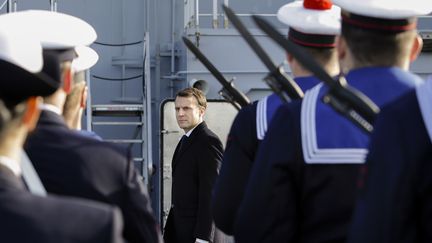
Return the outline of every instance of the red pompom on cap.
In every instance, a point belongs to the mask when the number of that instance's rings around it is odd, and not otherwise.
[[[323,10],[328,10],[332,8],[332,4],[331,0],[304,0],[303,5],[305,9]]]

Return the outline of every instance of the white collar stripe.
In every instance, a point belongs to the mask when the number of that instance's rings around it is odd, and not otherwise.
[[[257,106],[256,120],[256,124],[257,136],[258,140],[263,140],[266,132],[267,130],[267,112],[266,108],[267,106],[267,102],[268,96],[258,101]]]
[[[431,80],[422,85],[416,87],[416,92],[419,105],[422,116],[426,129],[427,129],[430,140],[432,141],[432,80]]]
[[[305,94],[302,105],[301,112],[301,134],[303,155],[306,163],[311,164],[353,164],[364,163],[368,150],[364,148],[318,148],[316,128],[316,106],[322,85],[321,83]]]
[[[17,161],[13,160],[8,157],[4,156],[0,156],[0,164],[6,167],[12,171],[14,175],[19,176],[23,173],[22,172],[20,165]]]

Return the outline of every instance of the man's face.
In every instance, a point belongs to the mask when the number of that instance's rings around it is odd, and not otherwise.
[[[204,109],[198,106],[197,101],[195,97],[191,96],[192,97],[176,97],[175,102],[176,119],[179,126],[181,128],[186,132],[187,132],[193,128],[202,121],[203,116],[204,112]]]

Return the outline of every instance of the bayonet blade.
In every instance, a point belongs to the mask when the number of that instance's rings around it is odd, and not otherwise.
[[[238,102],[238,104],[233,104],[237,109],[239,104],[241,107],[248,105],[250,102],[248,98],[242,93],[233,87],[232,83],[226,80],[224,76],[219,71],[207,58],[188,38],[184,37],[182,37],[183,41],[187,47],[197,58],[210,72],[222,85],[223,87],[226,91],[224,92],[227,92],[232,93],[228,96],[224,96],[225,98],[232,97],[230,98],[235,98],[235,100],[231,99],[230,102]]]
[[[228,18],[243,37],[256,54],[270,71],[273,71],[278,68],[264,50],[247,29],[242,23],[232,10],[228,7],[224,5],[223,4],[223,8]]]
[[[242,23],[232,10],[223,4],[223,8],[228,18],[233,24],[242,36],[268,69],[270,72],[269,76],[264,79],[277,95],[278,94],[280,98],[286,102],[288,102],[292,99],[299,99],[303,97],[303,92],[293,79],[286,74],[281,67],[279,67],[273,63],[273,62],[261,46]]]

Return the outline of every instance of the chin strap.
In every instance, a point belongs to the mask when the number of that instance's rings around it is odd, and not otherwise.
[[[29,158],[25,152],[26,151],[22,151],[21,158],[22,177],[23,177],[25,183],[29,190],[32,194],[41,196],[45,196],[48,194],[47,193],[35,169],[32,163]]]

